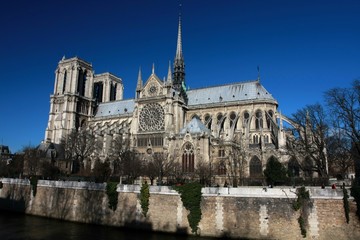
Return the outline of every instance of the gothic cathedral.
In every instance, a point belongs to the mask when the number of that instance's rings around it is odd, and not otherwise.
[[[219,182],[223,182],[226,177],[232,172],[232,176],[260,178],[267,161],[271,158],[275,158],[282,162],[288,162],[288,158],[282,151],[286,141],[284,132],[282,128],[282,117],[278,110],[278,103],[273,97],[262,85],[259,79],[191,90],[186,89],[185,78],[185,63],[182,49],[181,18],[179,18],[176,54],[173,65],[173,69],[169,66],[167,78],[162,80],[155,74],[154,67],[150,76],[144,82],[140,69],[138,76],[134,99],[123,100],[123,87],[122,79],[109,73],[95,74],[91,64],[77,57],[61,60],[55,72],[54,92],[51,96],[51,104],[48,124],[45,135],[45,143],[60,144],[61,140],[71,131],[83,128],[88,129],[102,144],[101,155],[105,157],[110,148],[113,139],[120,137],[129,141],[131,148],[138,153],[138,156],[144,159],[158,153],[165,153],[168,158],[179,163],[183,172],[188,173],[194,172],[200,163],[209,165]]]

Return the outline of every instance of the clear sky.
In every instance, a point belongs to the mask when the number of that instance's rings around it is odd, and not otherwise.
[[[13,0],[0,2],[0,99],[1,103],[0,120],[0,144],[7,145],[15,152],[28,145],[37,146],[43,139],[48,119],[50,95],[53,91],[55,70],[60,59],[65,55],[66,58],[77,56],[92,63],[95,73],[110,72],[122,78],[125,87],[124,94],[126,99],[134,97],[138,70],[141,65],[144,80],[150,75],[152,64],[155,63],[155,73],[161,78],[167,75],[168,62],[173,61],[175,54],[178,22],[179,0],[98,0],[56,0],[50,1],[30,0]],[[306,105],[322,102],[324,91],[334,87],[348,87],[354,79],[360,78],[360,0],[182,0],[183,48],[186,67],[186,81],[189,88],[194,88],[257,79],[257,66],[260,66],[261,83],[279,101],[279,108],[283,114],[290,115]]]

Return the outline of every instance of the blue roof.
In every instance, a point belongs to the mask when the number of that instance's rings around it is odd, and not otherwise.
[[[276,101],[268,91],[261,85],[259,81],[255,80],[254,81],[234,83],[225,85],[204,88],[191,90],[187,91],[188,101],[188,105],[191,106],[203,104],[219,103],[224,102],[242,101],[251,100],[271,100]]]
[[[105,117],[118,115],[125,114],[129,114],[133,112],[134,111],[135,103],[134,99],[128,99],[130,100],[125,100],[109,102],[105,103],[100,103],[98,107],[96,112],[95,117]]]
[[[206,127],[199,119],[195,117],[195,118],[192,119],[185,127],[180,130],[180,134],[184,134],[188,133],[193,134],[199,134],[206,133],[210,134],[211,132],[211,130]]]
[[[244,101],[251,100],[271,100],[277,102],[268,91],[261,85],[259,81],[255,80],[254,81],[234,83],[223,85],[211,87],[196,89],[191,90],[187,91],[188,101],[188,106],[193,106],[205,104],[212,104],[230,102]],[[126,100],[122,100],[104,103],[100,103],[94,118],[101,117],[108,117],[120,115],[125,114],[129,114],[133,113],[135,105],[135,99],[130,99]]]

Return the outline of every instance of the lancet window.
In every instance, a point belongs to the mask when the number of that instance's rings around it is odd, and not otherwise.
[[[230,121],[230,128],[231,128],[236,124],[235,119],[236,121],[236,113],[235,112],[231,112],[229,117]]]
[[[257,112],[256,110],[255,117],[255,126],[257,130],[262,129],[263,127],[263,115],[261,111],[259,109]]]
[[[194,148],[192,144],[188,142],[186,143],[185,144],[183,149],[182,162],[182,171],[186,173],[187,172],[192,173],[190,172],[194,172],[195,168],[194,170]]]
[[[64,93],[66,89],[67,74],[67,73],[66,69],[64,72],[63,83],[63,87],[62,92]]]
[[[243,127],[247,127],[249,121],[250,115],[246,110],[243,115]]]

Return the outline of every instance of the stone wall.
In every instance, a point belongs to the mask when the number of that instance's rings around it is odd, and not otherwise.
[[[168,187],[150,186],[149,210],[146,219],[143,215],[138,197],[140,190],[140,185],[119,185],[117,191],[119,192],[117,210],[113,211],[108,208],[108,200],[105,190],[106,184],[98,184],[85,182],[45,181],[39,179],[36,196],[33,197],[29,180],[9,179],[1,179],[3,187],[0,191],[0,207],[4,209],[19,211],[35,215],[79,222],[147,229],[157,231],[184,233],[191,233],[187,218],[188,211],[184,208],[179,194],[175,191]],[[299,212],[293,210],[292,203],[296,198],[295,189],[290,187],[278,188],[245,187],[237,188],[203,188],[201,206],[202,218],[199,224],[199,234],[203,236],[227,236],[236,238],[265,239],[303,239],[300,230],[298,222]],[[308,188],[310,192],[312,206],[309,210],[307,233],[307,239],[360,239],[360,222],[355,214],[357,205],[350,198],[350,223],[346,224],[341,189]]]

